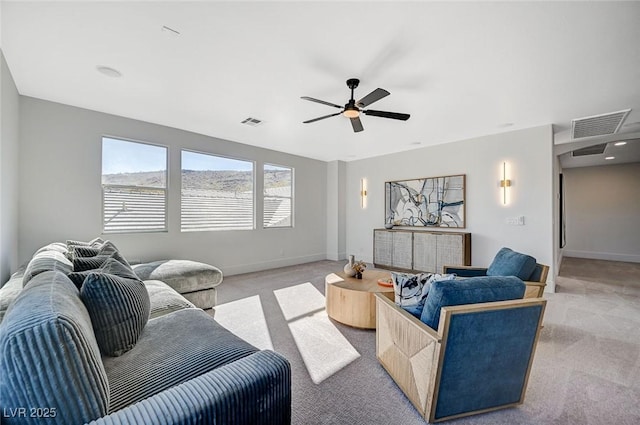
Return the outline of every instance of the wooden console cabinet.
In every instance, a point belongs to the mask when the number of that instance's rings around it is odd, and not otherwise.
[[[380,268],[412,272],[421,272],[442,273],[443,265],[471,265],[471,233],[397,229],[374,229],[374,266]]]

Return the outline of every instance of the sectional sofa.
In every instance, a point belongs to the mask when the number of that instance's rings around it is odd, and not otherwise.
[[[42,248],[0,288],[0,423],[95,424],[161,423],[166,424],[288,424],[291,420],[291,370],[287,359],[272,351],[259,350],[218,324],[211,315],[196,306],[163,281],[141,279],[113,244],[99,240],[87,242],[54,243]],[[177,275],[165,274],[166,279],[180,279]],[[141,268],[147,273],[158,267]]]

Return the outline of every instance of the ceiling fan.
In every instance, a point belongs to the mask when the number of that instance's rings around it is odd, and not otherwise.
[[[391,94],[386,90],[378,88],[356,102],[354,99],[354,91],[359,85],[359,79],[351,78],[346,81],[347,86],[351,89],[351,97],[347,104],[343,106],[306,96],[301,97],[302,99],[334,107],[342,110],[339,112],[305,121],[302,123],[310,123],[331,117],[336,116],[341,114],[350,119],[354,132],[360,132],[364,130],[360,118],[360,112],[368,115],[405,121],[409,119],[410,114],[383,111],[361,109]]]

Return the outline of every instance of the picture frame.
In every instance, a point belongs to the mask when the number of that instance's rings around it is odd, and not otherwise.
[[[466,227],[466,207],[465,196],[466,174],[442,176],[385,182],[385,224],[394,226],[423,227],[450,228],[461,229]]]

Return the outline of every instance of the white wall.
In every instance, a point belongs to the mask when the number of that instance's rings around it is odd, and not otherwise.
[[[342,161],[332,161],[327,163],[327,250],[327,259],[334,260],[338,260],[346,258],[346,208],[345,204],[346,198],[345,194],[346,174],[346,163]]]
[[[18,153],[19,121],[19,96],[14,82],[3,55],[0,50],[0,197],[0,286],[5,282],[18,265],[18,201]]]
[[[640,262],[640,227],[638,223],[640,216],[640,163],[625,164],[594,167],[570,168],[564,170],[566,202],[567,243],[564,252],[565,256],[619,261]]]
[[[101,234],[101,137],[107,135],[169,146],[169,204],[168,217],[169,231],[165,233],[111,234],[104,237],[112,240],[130,260],[149,260],[167,258],[180,258],[206,262],[220,267],[226,275],[326,259],[326,233],[327,163],[187,132],[171,128],[22,96],[20,100],[20,124],[21,162],[19,180],[20,197],[19,250],[20,261],[26,261],[37,248],[49,242],[70,239],[87,240]],[[266,162],[295,167],[295,227],[282,229],[259,229],[251,231],[180,232],[180,152],[182,148],[256,161],[257,178],[256,191],[262,190],[262,164]],[[261,206],[257,205],[257,224],[261,224]]]
[[[373,229],[384,227],[384,182],[388,181],[459,174],[466,174],[466,231],[472,233],[472,265],[488,266],[498,250],[503,246],[532,255],[540,262],[551,266],[548,290],[553,291],[554,262],[553,253],[553,208],[552,129],[550,125],[418,149],[396,154],[347,163],[347,254],[355,254],[357,258],[372,262],[373,244]],[[499,185],[503,161],[507,162],[510,170],[508,176],[512,181],[510,192],[510,202],[506,207],[502,203]],[[359,197],[361,177],[366,179],[368,188],[367,207],[362,210]],[[525,226],[506,225],[506,218],[525,215]]]

